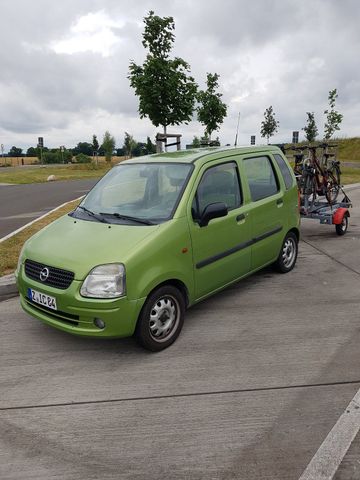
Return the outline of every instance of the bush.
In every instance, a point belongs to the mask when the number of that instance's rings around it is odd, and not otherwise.
[[[43,163],[48,164],[56,164],[61,163],[61,154],[60,156],[58,152],[47,152],[43,153]]]
[[[74,157],[77,163],[90,163],[92,162],[92,158],[82,153],[80,153]]]

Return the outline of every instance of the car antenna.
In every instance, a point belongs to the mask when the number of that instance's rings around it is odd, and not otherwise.
[[[238,132],[239,128],[240,116],[240,112],[239,110],[238,117],[237,128],[236,133],[234,146],[236,147],[237,146]]]

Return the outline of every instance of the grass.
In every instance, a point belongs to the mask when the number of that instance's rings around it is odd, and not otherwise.
[[[341,183],[345,185],[355,183],[359,183],[360,181],[360,168],[355,168],[341,167],[342,174],[341,175]]]
[[[80,164],[78,165],[69,165],[58,167],[49,168],[43,167],[36,167],[16,168],[5,171],[4,172],[0,171],[0,183],[20,184],[39,183],[46,182],[49,175],[55,175],[56,180],[70,180],[92,178],[97,178],[103,176],[113,165],[103,164],[98,165],[92,164]]]
[[[16,268],[19,255],[22,247],[27,239],[29,238],[51,222],[71,211],[81,202],[78,200],[70,203],[58,210],[48,215],[44,218],[36,222],[19,233],[0,244],[0,276],[6,275],[14,272]]]

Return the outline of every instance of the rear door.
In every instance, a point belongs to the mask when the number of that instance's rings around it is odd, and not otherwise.
[[[190,234],[191,234],[194,267],[195,295],[197,299],[201,298],[249,272],[251,253],[251,230],[248,215],[249,206],[244,204],[237,162],[233,160],[223,160],[204,165],[198,177],[198,181],[191,196],[188,210]],[[224,217],[212,219],[207,226],[200,227],[198,222],[202,212],[207,205],[221,201],[228,206],[228,214]]]
[[[279,253],[285,232],[285,227],[287,222],[286,213],[286,209],[284,209],[284,191],[279,179],[271,157],[264,154],[253,154],[243,158],[242,165],[244,175],[247,181],[246,186],[247,192],[250,197],[251,205],[252,248],[251,265],[251,270],[257,269],[272,261],[276,260]]]

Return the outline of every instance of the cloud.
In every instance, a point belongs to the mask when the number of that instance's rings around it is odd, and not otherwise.
[[[143,18],[151,8],[160,16],[173,16],[176,24],[174,54],[187,60],[200,87],[204,88],[207,71],[220,73],[220,87],[228,107],[228,116],[218,134],[224,143],[233,143],[239,110],[241,114],[239,134],[240,142],[249,144],[251,134],[258,135],[265,108],[272,104],[281,127],[275,141],[289,140],[292,130],[301,130],[306,120],[306,111],[314,111],[321,131],[324,123],[323,112],[326,107],[328,91],[336,87],[339,93],[338,109],[345,115],[340,135],[358,135],[360,71],[355,53],[360,50],[360,5],[357,0],[314,0],[310,3],[291,0],[258,0],[252,3],[245,0],[228,0],[220,5],[214,0],[203,1],[176,0],[165,5],[159,0],[139,0],[125,6],[116,0],[64,0],[60,2],[13,0],[3,5],[0,41],[3,47],[0,53],[0,142],[8,146],[33,144],[38,135],[43,135],[49,146],[61,144],[71,146],[81,141],[89,141],[93,132],[100,136],[109,129],[121,146],[124,131],[130,131],[139,141],[156,134],[156,130],[147,119],[139,120],[137,110],[138,102],[127,78],[130,59],[140,64],[147,55],[142,45]],[[189,125],[168,128],[183,134],[184,143],[188,143],[194,135],[202,135],[203,127],[194,119]]]

